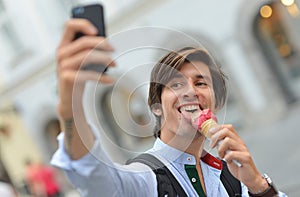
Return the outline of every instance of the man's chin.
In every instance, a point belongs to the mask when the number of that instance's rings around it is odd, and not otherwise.
[[[199,132],[197,132],[197,130],[189,123],[183,123],[179,126],[178,133],[180,133],[186,135],[192,137],[190,138],[196,137],[196,134],[197,136]]]
[[[190,120],[187,119],[182,116],[181,115],[179,128],[187,130],[197,131],[196,130],[193,126]]]

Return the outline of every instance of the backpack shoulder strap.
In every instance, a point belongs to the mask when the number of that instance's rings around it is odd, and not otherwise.
[[[223,167],[220,178],[226,190],[230,197],[240,197],[242,196],[242,192],[241,185],[240,181],[233,176],[230,172],[227,166],[227,164],[226,162],[222,160],[223,164]]]
[[[151,168],[156,175],[158,186],[158,195],[161,196],[166,196],[164,195],[170,196],[174,196],[187,197],[186,193],[185,192],[174,176],[164,164],[158,159],[154,156],[150,154],[146,153],[143,153],[134,158],[127,161],[126,164],[129,164],[135,162],[139,162],[145,164]]]
[[[172,192],[176,192],[180,197],[187,197],[187,196],[185,192],[174,176],[164,164],[158,159],[154,156],[150,154],[146,153],[142,153],[144,154],[139,155],[136,157],[127,161],[126,164],[129,164],[135,162],[139,162],[144,164],[150,167],[156,175],[158,184],[158,192],[159,196],[164,196],[167,194],[174,194],[168,196],[177,196]],[[222,160],[223,164],[223,167],[220,178],[226,190],[230,197],[240,197],[242,196],[242,192],[241,185],[240,181],[233,176],[230,172],[225,161]],[[169,187],[172,186],[171,188]]]

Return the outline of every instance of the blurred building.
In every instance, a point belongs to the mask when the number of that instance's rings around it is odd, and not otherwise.
[[[208,48],[223,66],[230,79],[230,94],[225,110],[219,114],[221,120],[232,123],[246,135],[251,129],[271,124],[286,116],[291,108],[299,108],[300,88],[300,31],[299,0],[254,0],[250,1],[232,0],[228,1],[206,0],[103,0],[98,2],[102,2],[105,8],[105,12],[108,37],[120,53],[117,57],[118,68],[110,72],[119,78],[117,85],[101,87],[91,84],[87,91],[95,96],[86,100],[87,104],[93,104],[87,108],[87,113],[101,125],[100,129],[108,139],[105,145],[116,161],[123,162],[127,158],[151,146],[153,120],[147,108],[147,84],[151,66],[165,51],[164,47],[171,49],[188,44],[201,44]],[[55,123],[57,119],[56,108],[57,98],[55,54],[65,20],[69,18],[71,7],[80,3],[90,3],[96,1],[46,0],[19,1],[15,0],[0,0],[0,118],[9,125],[15,141],[22,140],[11,149],[6,149],[6,154],[18,157],[18,163],[28,156],[48,161],[57,146],[55,138],[58,132]],[[3,163],[12,179],[18,184],[18,178],[14,178],[22,175],[23,168],[21,164],[15,165],[16,161],[2,157]],[[0,150],[4,151],[3,145],[10,140],[0,135]],[[22,153],[24,149],[30,150],[29,153]],[[282,177],[281,182],[290,177]],[[142,128],[145,133],[138,133]],[[12,112],[7,109],[17,109]],[[115,132],[104,132],[107,130]]]

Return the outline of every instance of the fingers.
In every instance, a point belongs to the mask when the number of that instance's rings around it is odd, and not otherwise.
[[[78,82],[79,84],[88,80],[91,80],[103,83],[109,84],[114,82],[114,79],[108,75],[105,74],[92,71],[84,71],[86,72],[82,72],[76,76],[76,81],[75,86],[76,86]]]
[[[252,158],[249,152],[247,151],[230,151],[224,155],[223,159],[230,165],[232,162],[237,161],[243,165],[246,165],[248,163],[252,163]]]
[[[240,152],[244,153],[249,154],[246,146],[239,136],[238,135],[236,131],[232,125],[221,125],[219,126],[214,128],[211,132],[212,134],[210,144],[210,148],[214,148],[218,146],[218,154],[220,158],[224,158],[230,155],[230,158],[226,158],[232,160],[237,160],[237,158],[231,158],[235,153]]]
[[[84,50],[68,58],[64,58],[60,63],[59,69],[65,69],[78,70],[86,65],[91,64],[98,64],[100,65],[112,67],[115,66],[115,63],[107,53],[102,51],[94,50],[92,51],[88,50]]]
[[[219,141],[223,140],[226,136],[227,137],[234,139],[240,139],[236,131],[233,126],[234,125],[219,125],[210,130],[211,136],[210,143],[210,147],[213,148],[217,146]]]
[[[248,152],[247,148],[246,147],[242,142],[231,139],[233,138],[225,137],[220,144],[219,142],[218,152],[218,156],[219,154],[220,158],[224,158],[225,156],[226,155],[230,153],[239,151],[242,152]]]
[[[80,38],[79,39],[72,42],[67,45],[60,46],[57,51],[57,61],[59,62],[64,59],[70,57],[74,56],[73,55],[78,53],[82,51],[91,50],[91,51],[98,50],[109,52],[113,52],[113,48],[107,41],[104,37],[86,36],[84,36]]]
[[[88,80],[91,80],[104,83],[112,83],[114,82],[113,78],[105,74],[92,71],[86,71],[82,72],[72,71],[68,70],[68,72],[61,72],[63,73],[59,75],[60,87],[61,85],[60,90],[65,93],[72,93],[74,88],[75,89],[78,90],[78,89],[82,89],[84,82]],[[73,87],[74,85],[75,87],[70,89],[69,87]]]
[[[65,30],[63,34],[62,39],[59,45],[59,48],[73,41],[76,33],[79,32],[84,33],[82,34],[94,36],[96,35],[98,31],[96,28],[92,23],[85,19],[70,19],[72,20],[68,20],[65,24]]]
[[[90,64],[102,66],[109,67],[115,66],[115,64],[109,55],[109,52],[113,51],[113,48],[107,41],[104,37],[99,37],[95,36],[97,32],[92,24],[88,21],[84,19],[70,19],[66,24],[66,26],[62,40],[57,50],[58,75],[64,75],[65,72],[73,71],[86,72],[81,70],[80,68]],[[91,76],[91,79],[87,79],[83,77],[81,79],[101,81],[105,82],[110,80],[106,80],[107,76],[102,80],[97,79],[104,76],[94,73],[93,74],[98,76],[96,77],[90,74],[91,73],[87,73],[83,76]],[[86,35],[78,39],[74,40],[74,36],[76,32],[81,32]],[[62,81],[65,77],[61,77]]]

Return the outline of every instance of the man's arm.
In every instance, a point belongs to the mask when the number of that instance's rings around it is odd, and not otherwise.
[[[58,112],[62,129],[65,133],[65,148],[72,159],[79,159],[89,151],[93,145],[94,141],[94,136],[89,126],[85,117],[82,102],[85,85],[88,80],[92,80],[103,83],[111,83],[113,82],[112,78],[106,75],[99,75],[99,73],[91,71],[83,71],[79,68],[83,65],[83,62],[88,63],[100,63],[109,66],[114,66],[113,62],[107,53],[113,50],[111,46],[106,42],[104,37],[96,37],[97,31],[95,27],[89,22],[83,19],[70,19],[65,26],[65,30],[57,51],[57,69],[58,79],[59,97]],[[81,32],[87,35],[75,40],[74,39],[76,32]]]

